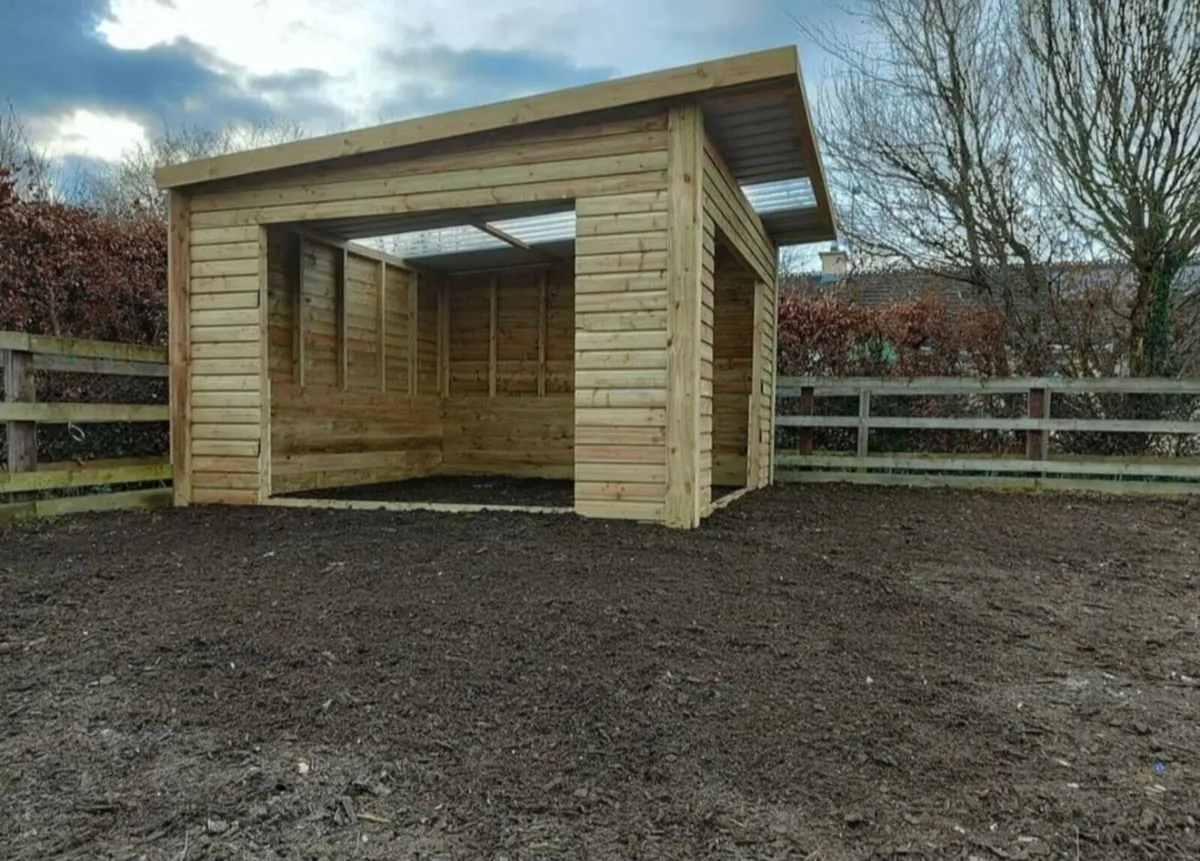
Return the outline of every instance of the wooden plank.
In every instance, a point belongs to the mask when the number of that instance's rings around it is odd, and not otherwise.
[[[764,459],[767,455],[763,449],[761,428],[762,418],[762,400],[760,392],[760,382],[764,374],[763,345],[766,310],[765,305],[765,285],[756,279],[754,283],[753,294],[751,360],[751,372],[748,399],[747,440],[747,471],[745,481],[747,488],[761,487],[763,483],[762,468]]]
[[[190,232],[190,246],[221,245],[229,243],[254,243],[257,238],[257,226],[244,227],[207,229],[198,229]]]
[[[407,285],[408,297],[408,323],[407,368],[408,374],[407,391],[411,396],[419,393],[420,314],[419,292],[422,279],[428,277],[415,273],[409,277]]]
[[[222,293],[200,294],[190,296],[189,303],[192,311],[215,310],[227,310],[253,308],[258,308],[259,296],[257,292],[241,292],[239,293]]]
[[[62,355],[34,355],[34,369],[41,371],[79,373],[160,378],[169,378],[170,370],[168,365],[164,364],[107,359],[78,358]]]
[[[258,440],[240,440],[198,439],[193,442],[192,449],[194,456],[208,455],[213,456],[245,458],[253,471],[258,469],[257,461],[261,448]]]
[[[6,402],[0,405],[0,421],[13,422],[67,423],[170,421],[171,416],[170,408],[167,404],[151,405],[123,405],[107,404]]]
[[[539,397],[545,397],[546,391],[547,322],[548,312],[547,304],[548,284],[549,273],[544,270],[539,274],[538,322],[537,339],[538,352],[537,361],[537,393]]]
[[[616,501],[604,500],[592,500],[576,496],[575,513],[587,517],[614,519],[626,519],[654,523],[663,523],[665,507],[662,502],[620,500]]]
[[[1200,494],[1200,483],[1178,483],[1154,481],[1116,481],[1097,479],[1033,478],[1010,476],[930,475],[880,473],[837,473],[779,470],[778,480],[783,483],[837,483],[918,488],[950,488],[980,490],[1012,490],[1131,494],[1165,497]]]
[[[348,390],[349,384],[348,351],[349,347],[348,326],[348,285],[349,251],[344,247],[336,258],[338,262],[335,275],[336,291],[337,349],[337,377],[341,390]]]
[[[667,479],[665,492],[664,521],[668,526],[694,529],[700,522],[700,357],[700,272],[702,253],[702,176],[703,120],[699,107],[673,107],[669,114],[670,145],[669,186],[668,343],[663,344],[668,354],[669,398],[665,418],[667,430]]]
[[[298,256],[297,267],[297,279],[294,292],[294,306],[293,361],[292,382],[301,386],[306,385],[307,347],[306,343],[307,331],[305,324],[307,316],[305,284],[307,265],[305,245],[307,240],[303,237],[297,237]]]
[[[488,355],[488,393],[490,397],[495,397],[497,392],[498,308],[498,276],[494,275],[490,278],[489,289],[489,332]]]
[[[858,406],[858,423],[856,435],[856,444],[857,456],[861,458],[867,457],[869,446],[870,414],[870,404],[871,392],[867,387],[859,391]]]
[[[450,393],[450,356],[449,352],[450,342],[450,283],[443,281],[438,284],[438,352],[439,390],[442,397],[448,397]]]
[[[255,325],[247,325],[245,326],[212,326],[192,327],[188,330],[191,344],[208,343],[247,342],[259,342],[259,327]]]
[[[794,46],[640,75],[428,117],[404,120],[364,130],[316,138],[159,168],[155,174],[160,189],[355,155],[359,155],[463,135],[491,131],[519,124],[541,122],[660,99],[678,98],[694,93],[797,75],[798,55]]]
[[[78,513],[133,509],[145,509],[169,506],[173,498],[173,489],[152,489],[144,490],[59,497],[26,502],[8,506],[0,506],[0,523]]]
[[[256,241],[246,241],[233,243],[202,245],[194,245],[190,249],[190,260],[202,262],[226,260],[255,259],[258,251],[258,245]]]
[[[1118,457],[1059,460],[974,456],[940,455],[873,455],[863,458],[846,455],[810,455],[782,452],[778,455],[779,465],[787,468],[865,470],[901,470],[925,472],[974,472],[1035,473],[1041,475],[1093,475],[1110,477],[1200,479],[1200,463],[1178,464],[1174,459],[1165,457],[1152,462],[1125,460]]]
[[[0,330],[0,350],[13,350],[41,354],[52,354],[88,358],[167,364],[170,359],[166,347],[151,347],[112,342],[38,335]]]
[[[866,419],[866,426],[872,429],[979,430],[1026,431],[1032,430],[1113,433],[1200,434],[1200,422],[1164,420],[1067,419],[995,418],[890,417],[874,416]],[[862,421],[856,416],[782,416],[777,419],[778,426],[821,428],[842,427],[857,428]]]
[[[1200,378],[1031,378],[1027,377],[993,378],[926,377],[889,379],[870,377],[851,377],[839,378],[786,376],[779,378],[778,395],[783,398],[798,397],[803,387],[813,387],[817,397],[854,396],[864,386],[869,386],[874,396],[897,395],[1024,394],[1037,387],[1052,392],[1085,393],[1168,394],[1200,394]]]
[[[377,329],[376,333],[377,347],[376,353],[377,363],[376,373],[378,377],[378,383],[380,392],[386,392],[386,348],[387,344],[386,311],[387,261],[378,261],[378,274],[379,282],[377,296],[377,316],[376,321]]]
[[[502,512],[536,514],[572,514],[574,509],[566,507],[497,505],[483,504],[431,503],[306,498],[294,497],[275,497],[264,502],[264,504],[276,507],[330,509],[335,510],[407,512],[426,511],[451,514],[493,512]]]
[[[144,460],[108,461],[100,465],[86,463],[70,462],[40,465],[36,471],[12,473],[0,473],[0,493],[11,493],[151,481],[171,480],[172,466],[168,460],[158,459],[150,462]]]
[[[270,369],[268,360],[270,335],[269,316],[264,310],[268,307],[270,290],[270,274],[268,265],[270,236],[267,227],[259,229],[257,259],[259,266],[260,307],[258,323],[259,331],[260,354],[258,360],[260,368],[259,372],[260,390],[262,398],[258,413],[257,425],[260,436],[259,468],[256,488],[259,502],[271,495],[271,456],[272,452],[271,413],[272,403]]]
[[[262,392],[257,391],[193,391],[191,395],[191,403],[194,408],[205,407],[259,407],[263,401]]]
[[[225,277],[189,278],[189,290],[191,295],[203,295],[229,293],[240,293],[251,292],[257,295],[257,278],[250,276],[233,276]]]
[[[256,276],[258,267],[257,259],[243,259],[197,262],[190,262],[189,269],[190,277],[199,278],[232,277],[237,276]]]

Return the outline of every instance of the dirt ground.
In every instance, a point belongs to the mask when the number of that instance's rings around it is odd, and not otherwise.
[[[1174,502],[1098,500],[1072,497],[816,487],[768,489],[740,500],[693,533],[559,516],[202,508],[88,516],[0,529],[0,856],[21,859],[664,859],[1155,859],[1200,857],[1200,514]]]

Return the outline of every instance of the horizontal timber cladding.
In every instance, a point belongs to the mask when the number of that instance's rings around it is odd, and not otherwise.
[[[626,194],[587,196],[576,200],[577,225],[574,310],[575,506],[577,513],[587,516],[663,521],[665,508],[668,379],[667,290],[668,195],[665,176],[660,187]]]
[[[263,439],[268,392],[266,296],[269,278],[265,232],[253,225],[220,230],[188,229],[188,304],[187,309],[190,502],[249,503],[259,502],[269,491],[269,440]]]
[[[253,187],[197,196],[192,217],[195,227],[211,229],[244,225],[491,206],[498,204],[562,201],[593,193],[628,194],[665,186],[666,154],[665,119],[654,117],[581,125],[570,128],[515,130],[495,137],[495,143],[484,149],[476,142],[388,163],[374,159],[314,170],[292,178],[259,180]]]
[[[500,475],[571,480],[574,473],[574,402],[572,396],[560,394],[542,397],[523,395],[452,395],[442,399],[443,453],[439,474]]]
[[[715,145],[708,139],[704,149],[704,208],[706,213],[714,219],[716,226],[726,237],[732,247],[765,282],[775,284],[778,262],[778,250],[752,206],[730,173]]]
[[[747,483],[747,462],[750,394],[755,336],[754,305],[756,277],[722,247],[718,253],[715,275],[712,401],[713,407],[713,480],[716,485],[741,487]]]
[[[273,387],[271,415],[273,489],[276,493],[398,480],[435,472],[441,460],[442,431],[440,401],[436,395],[409,395],[401,393],[346,391],[336,388],[285,384]]]

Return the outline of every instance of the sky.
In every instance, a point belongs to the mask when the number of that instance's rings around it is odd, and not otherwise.
[[[801,38],[790,16],[825,20],[835,14],[824,0],[0,0],[0,101],[7,100],[22,119],[34,144],[56,158],[111,161],[164,126],[211,126],[276,117],[300,123],[308,133],[319,134],[478,104],[796,42]],[[809,89],[819,85],[826,59],[816,48],[800,43],[802,62]]]

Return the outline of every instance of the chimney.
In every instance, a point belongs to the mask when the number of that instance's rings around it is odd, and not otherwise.
[[[828,250],[820,252],[822,281],[836,281],[846,275],[848,268],[848,254],[835,243]]]

